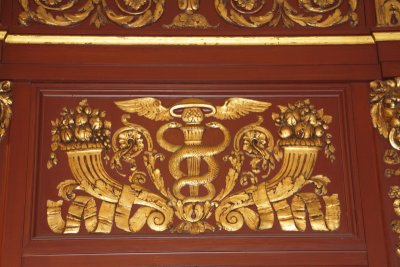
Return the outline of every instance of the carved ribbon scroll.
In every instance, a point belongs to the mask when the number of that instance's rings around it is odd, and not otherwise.
[[[371,90],[370,96],[371,114],[373,125],[384,138],[389,140],[389,142],[392,148],[386,150],[383,159],[385,164],[392,166],[400,165],[400,155],[398,151],[400,150],[400,77],[394,79],[383,81],[375,81],[370,84]],[[394,199],[393,206],[395,214],[400,217],[400,187],[396,185],[390,187],[390,190],[388,194],[391,199]],[[397,169],[389,168],[385,170],[385,177],[400,176],[400,169],[398,166]],[[400,235],[400,220],[394,220],[392,223],[392,231]],[[400,242],[396,248],[397,255],[400,256]]]
[[[283,231],[306,231],[308,219],[313,231],[336,231],[340,226],[340,202],[338,194],[328,195],[327,186],[331,180],[324,175],[312,175],[320,150],[324,149],[326,157],[333,161],[335,151],[329,129],[332,118],[306,100],[279,107],[280,113],[273,113],[272,118],[279,130],[279,139],[275,141],[273,135],[264,125],[264,116],[259,116],[257,121],[244,126],[234,134],[224,125],[223,121],[235,120],[253,113],[265,114],[271,103],[244,98],[228,98],[222,106],[214,105],[205,100],[196,98],[184,99],[170,107],[165,107],[159,99],[148,97],[114,102],[121,110],[135,115],[135,119],[150,120],[160,124],[154,133],[131,120],[131,115],[125,114],[121,117],[123,126],[111,134],[111,122],[107,121],[105,112],[89,106],[88,100],[82,100],[75,109],[67,108],[62,109],[60,117],[52,122],[52,151],[48,165],[49,170],[59,163],[57,155],[60,150],[66,154],[72,178],[58,184],[58,194],[63,200],[47,202],[47,221],[52,232],[67,234],[78,233],[82,223],[89,233],[111,233],[114,226],[127,232],[139,232],[146,226],[153,231],[198,234],[215,230],[238,231],[246,225],[250,230],[268,230],[278,221]],[[108,158],[111,169],[128,181],[124,184],[107,171],[103,162],[104,157]],[[203,136],[210,133],[218,134],[221,139],[217,144],[210,145]],[[178,135],[184,136],[181,144],[169,140],[171,134]],[[61,215],[64,202],[68,202],[66,219]],[[306,185],[313,185],[315,192],[302,191]],[[221,188],[214,182],[222,179],[226,183]],[[272,176],[280,161],[282,167]],[[161,151],[157,151],[154,137]],[[105,157],[112,151],[113,157]]]
[[[11,96],[11,82],[9,81],[4,81],[0,82],[0,141],[3,139],[9,126],[11,118],[12,112],[11,107],[12,103]]]

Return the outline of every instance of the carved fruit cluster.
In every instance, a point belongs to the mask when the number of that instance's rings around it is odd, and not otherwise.
[[[111,122],[105,120],[106,113],[97,109],[92,109],[88,104],[86,99],[83,99],[75,109],[71,109],[63,108],[60,114],[60,118],[58,118],[54,121],[51,121],[52,127],[51,131],[52,135],[52,139],[51,150],[54,152],[60,149],[64,151],[80,149],[95,148],[105,148],[107,151],[111,146]],[[50,162],[51,160],[54,165],[58,162],[53,152],[50,157],[52,157],[48,164],[49,169],[52,166]]]
[[[325,153],[328,158],[332,160],[335,159],[334,155],[335,149],[332,143],[332,135],[327,132],[329,125],[332,121],[332,117],[328,115],[324,115],[324,110],[322,109],[317,110],[314,105],[310,104],[310,100],[306,100],[296,102],[294,105],[290,104],[286,106],[277,105],[281,112],[280,114],[274,113],[273,112],[272,117],[276,125],[280,127],[279,131],[279,135],[281,138],[281,145],[308,145],[321,146],[325,145]]]

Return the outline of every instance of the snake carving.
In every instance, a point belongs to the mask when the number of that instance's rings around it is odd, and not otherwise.
[[[221,124],[217,122],[211,122],[206,124],[206,127],[198,124],[181,126],[180,128],[185,137],[185,144],[174,148],[171,152],[174,152],[169,161],[169,170],[172,176],[177,180],[174,185],[173,188],[174,195],[185,203],[190,202],[203,202],[212,199],[215,195],[215,188],[211,183],[217,176],[219,172],[218,164],[213,156],[218,154],[225,150],[230,143],[231,138],[228,130]],[[224,139],[222,143],[215,146],[206,146],[201,144],[201,140],[196,140],[197,138],[201,138],[202,133],[211,128],[220,129],[224,135]],[[163,138],[163,133],[170,128],[163,127],[160,132],[158,141],[162,147],[167,150],[170,146],[164,146],[164,144],[168,142]],[[202,159],[207,164],[208,170],[205,174],[200,175],[200,165]],[[191,190],[191,197],[185,197],[181,192],[182,188],[187,186],[190,186]],[[188,167],[188,172],[186,175],[181,169],[181,162],[187,159]],[[198,196],[198,186],[204,186],[208,193],[204,196]],[[171,125],[167,125],[175,128],[175,124]],[[201,112],[199,109],[197,112]]]
[[[277,217],[282,231],[305,231],[309,224],[314,231],[336,231],[340,226],[340,200],[338,194],[327,195],[327,185],[332,181],[325,175],[312,175],[319,151],[324,148],[326,158],[335,160],[332,136],[328,131],[332,117],[325,114],[323,109],[317,109],[308,99],[284,106],[278,105],[280,113],[272,113],[272,119],[278,128],[279,139],[275,142],[272,134],[263,126],[264,116],[258,116],[258,121],[242,126],[240,122],[235,124],[238,129],[234,136],[224,120],[238,119],[252,112],[263,112],[269,107],[269,103],[243,98],[228,98],[222,106],[212,104],[202,99],[189,98],[176,103],[171,99],[167,99],[172,105],[167,108],[157,98],[137,98],[132,100],[115,102],[119,109],[160,122],[148,129],[136,123],[129,113],[121,116],[122,126],[111,137],[111,122],[106,120],[105,111],[90,107],[86,99],[81,100],[76,108],[63,108],[58,119],[51,121],[52,144],[51,151],[65,151],[73,178],[61,182],[57,187],[61,200],[47,202],[47,222],[53,233],[72,234],[79,233],[83,222],[88,233],[111,233],[114,225],[119,229],[131,233],[139,232],[147,225],[152,231],[197,234],[215,230],[238,231],[245,225],[253,231],[272,229]],[[108,165],[128,180],[129,184],[122,184],[108,173],[102,162],[110,157],[105,152],[111,148],[115,152]],[[47,166],[50,170],[58,161],[56,153],[51,153]],[[282,159],[281,167],[271,178],[269,174]],[[300,190],[310,184],[314,186],[314,192]],[[67,211],[64,207],[63,200],[69,202]],[[267,179],[259,182],[259,177]],[[225,163],[221,166],[222,157]],[[155,141],[151,133],[155,133]],[[161,163],[166,157],[168,161]],[[128,167],[131,174],[126,173]]]
[[[135,112],[140,116],[144,116],[150,119],[158,121],[168,121],[178,117],[184,123],[172,122],[167,123],[160,127],[156,135],[159,145],[164,149],[172,153],[168,165],[170,173],[176,181],[173,186],[173,195],[184,203],[193,203],[210,201],[214,198],[216,191],[212,182],[218,175],[219,171],[219,167],[214,156],[222,152],[230,145],[231,139],[229,132],[220,122],[209,122],[204,125],[203,122],[206,117],[214,117],[221,120],[236,119],[246,115],[251,112],[263,112],[271,105],[269,103],[242,98],[231,98],[227,100],[223,106],[215,106],[201,99],[190,98],[177,103],[169,109],[162,106],[159,100],[152,98],[140,98],[127,101],[117,102],[118,107],[127,112]],[[206,131],[211,129],[217,129],[221,131],[223,135],[223,140],[220,144],[212,146],[203,145],[203,136]],[[164,133],[171,129],[179,129],[182,133],[184,137],[184,145],[171,144],[164,137]],[[203,160],[207,166],[207,171],[202,175],[200,166]],[[185,160],[187,164],[187,173],[181,170],[181,165]],[[189,187],[189,197],[182,192],[185,187]],[[200,188],[202,187],[207,190],[206,194],[200,195]]]

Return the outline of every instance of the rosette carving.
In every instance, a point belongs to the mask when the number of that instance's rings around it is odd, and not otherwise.
[[[161,120],[161,124],[154,133],[139,124],[130,122],[131,115],[122,115],[122,126],[111,136],[111,124],[105,120],[105,112],[89,107],[87,100],[81,101],[76,109],[63,108],[59,119],[52,122],[53,145],[49,167],[55,166],[56,153],[60,150],[66,152],[73,179],[62,181],[58,186],[58,195],[64,200],[47,202],[47,218],[50,229],[56,233],[72,234],[80,232],[80,224],[84,222],[87,232],[110,233],[114,226],[128,232],[138,232],[146,225],[152,230],[196,234],[215,230],[238,231],[246,224],[252,230],[272,229],[276,215],[283,231],[306,231],[308,214],[312,230],[320,231],[334,231],[340,227],[340,203],[338,194],[327,195],[330,179],[323,175],[312,175],[319,151],[324,147],[328,147],[327,157],[334,161],[332,137],[328,132],[328,125],[332,120],[322,109],[318,110],[307,100],[284,106],[278,106],[281,112],[272,116],[279,129],[279,139],[275,140],[273,135],[264,125],[264,116],[259,116],[257,121],[244,126],[233,135],[222,121],[239,119],[252,113],[263,113],[272,105],[267,102],[243,98],[230,98],[220,107],[201,99],[185,99],[169,107],[164,107],[160,100],[153,98],[138,98],[114,103],[122,110],[156,122]],[[111,168],[127,180],[123,185],[106,172],[101,153],[109,151],[111,147],[113,154],[109,163]],[[221,140],[210,145],[203,136],[211,133],[219,135]],[[70,202],[66,219],[62,217],[63,201]],[[175,143],[170,140],[172,134],[181,135],[183,139],[181,143]],[[314,185],[314,192],[300,192],[308,184]],[[225,183],[222,187],[217,187],[216,179],[224,179]],[[282,165],[275,175],[270,175],[282,160]],[[227,173],[222,172],[221,164],[227,164]],[[153,136],[161,150],[156,152]]]
[[[118,25],[129,28],[135,28],[142,27],[155,22],[160,18],[163,13],[165,0],[119,0],[109,1],[87,0],[80,1],[68,0],[19,0],[23,10],[18,17],[21,24],[26,26],[32,21],[54,26],[63,26],[63,27],[75,25],[87,20],[98,28],[108,22],[112,22]]]
[[[11,94],[11,82],[9,81],[4,81],[0,82],[0,142],[4,137],[9,126],[11,119],[12,112],[11,107],[12,103]]]
[[[324,28],[348,22],[353,26],[358,25],[358,16],[356,12],[357,8],[357,0],[298,0],[294,1],[286,0],[275,0],[271,1],[259,0],[214,0],[216,10],[221,17],[228,22],[243,27],[249,27],[276,26],[282,21],[285,27],[293,27],[294,25],[316,27]]]

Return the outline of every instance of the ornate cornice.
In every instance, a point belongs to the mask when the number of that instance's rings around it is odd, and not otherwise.
[[[370,97],[371,111],[370,111],[373,124],[373,127],[376,128],[381,136],[388,140],[392,148],[385,150],[383,159],[385,164],[393,166],[400,164],[400,137],[400,77],[398,77],[393,79],[384,81],[375,81],[370,84],[371,90]],[[391,199],[394,199],[393,206],[395,214],[400,218],[400,187],[397,185],[392,185],[388,194]],[[385,169],[385,177],[400,176],[400,167],[396,169],[390,168]],[[391,225],[393,232],[400,235],[400,219],[391,221]],[[399,257],[400,255],[400,242],[396,247],[396,252]]]
[[[288,0],[274,0],[272,6],[264,0],[238,0],[230,1],[214,0],[214,9],[221,19],[217,21],[215,26],[211,26],[206,15],[200,13],[201,3],[212,5],[212,1],[188,0],[178,0],[177,4],[180,11],[169,25],[162,25],[166,28],[202,28],[217,27],[220,22],[233,24],[240,27],[251,28],[284,26],[285,27],[292,27],[296,25],[302,27],[312,27],[325,28],[347,23],[353,26],[358,25],[358,0],[298,0],[296,4]],[[108,23],[127,28],[139,28],[158,22],[165,12],[165,0],[127,0],[123,1],[113,0],[98,1],[94,0],[19,0],[22,10],[18,17],[21,24],[27,26],[32,22],[61,27],[66,27],[80,24],[85,22],[94,25],[98,28]]]
[[[10,94],[11,94],[11,82],[9,81],[4,81],[0,82],[0,141],[2,140],[5,135],[10,123],[11,117],[12,112],[11,109],[12,102]]]

